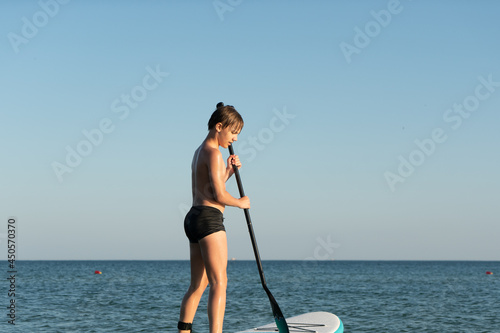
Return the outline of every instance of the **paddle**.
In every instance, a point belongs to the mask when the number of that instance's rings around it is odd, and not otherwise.
[[[249,209],[244,209],[244,212],[253,248],[260,277],[262,285],[264,289],[267,294],[271,304],[273,315],[278,329],[280,333],[289,333],[288,326],[284,317],[275,299],[268,288],[265,279],[261,261],[255,237],[251,220],[249,212]],[[245,196],[238,168],[237,166],[233,165],[234,172],[236,179],[239,191],[241,197]],[[234,151],[232,145],[227,148],[229,148],[230,155],[234,155]]]

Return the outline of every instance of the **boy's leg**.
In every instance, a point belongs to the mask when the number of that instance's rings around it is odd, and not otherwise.
[[[199,243],[190,243],[190,253],[191,275],[191,282],[189,288],[184,297],[182,302],[179,320],[181,322],[188,323],[192,323],[200,300],[203,293],[207,286],[208,282],[203,259]],[[179,333],[187,333],[191,330],[179,330]]]
[[[210,290],[208,304],[208,312],[210,328],[210,333],[222,333],[223,322],[226,302],[227,272],[227,262],[228,258],[227,247],[227,240],[225,231],[219,231],[207,236],[200,240],[200,246],[204,261],[206,272],[210,286]]]

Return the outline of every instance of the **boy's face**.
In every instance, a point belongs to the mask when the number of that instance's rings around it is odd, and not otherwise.
[[[222,128],[222,124],[220,123],[219,123],[215,126],[219,129],[220,127],[220,132],[218,129],[218,140],[219,146],[223,147],[224,148],[228,148],[230,144],[236,141],[237,141],[237,137],[239,133],[240,132],[233,132],[234,129],[232,129],[229,127]]]

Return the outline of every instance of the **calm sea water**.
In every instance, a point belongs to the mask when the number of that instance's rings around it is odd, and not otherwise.
[[[500,262],[411,262],[337,261],[265,261],[263,265],[268,285],[286,317],[313,311],[333,312],[343,320],[347,332],[500,332]],[[7,323],[7,309],[4,305],[0,332],[175,332],[181,300],[188,285],[189,265],[188,261],[18,261],[16,281],[16,327]],[[273,322],[269,301],[261,286],[255,261],[230,261],[228,267],[229,283],[224,331],[229,333]],[[208,332],[208,322],[206,314],[207,291],[202,299],[194,324],[194,332]],[[3,281],[2,304],[8,305],[8,280]],[[94,275],[95,270],[103,271],[103,275]],[[498,275],[486,275],[485,271],[492,271]]]

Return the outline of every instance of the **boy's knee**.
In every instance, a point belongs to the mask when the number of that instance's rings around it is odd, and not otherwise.
[[[196,285],[190,285],[189,289],[191,293],[203,293],[207,286],[207,284],[198,284]]]
[[[210,288],[221,288],[226,289],[227,287],[227,278],[225,277],[222,277],[218,278],[210,279],[209,286],[210,284]]]

